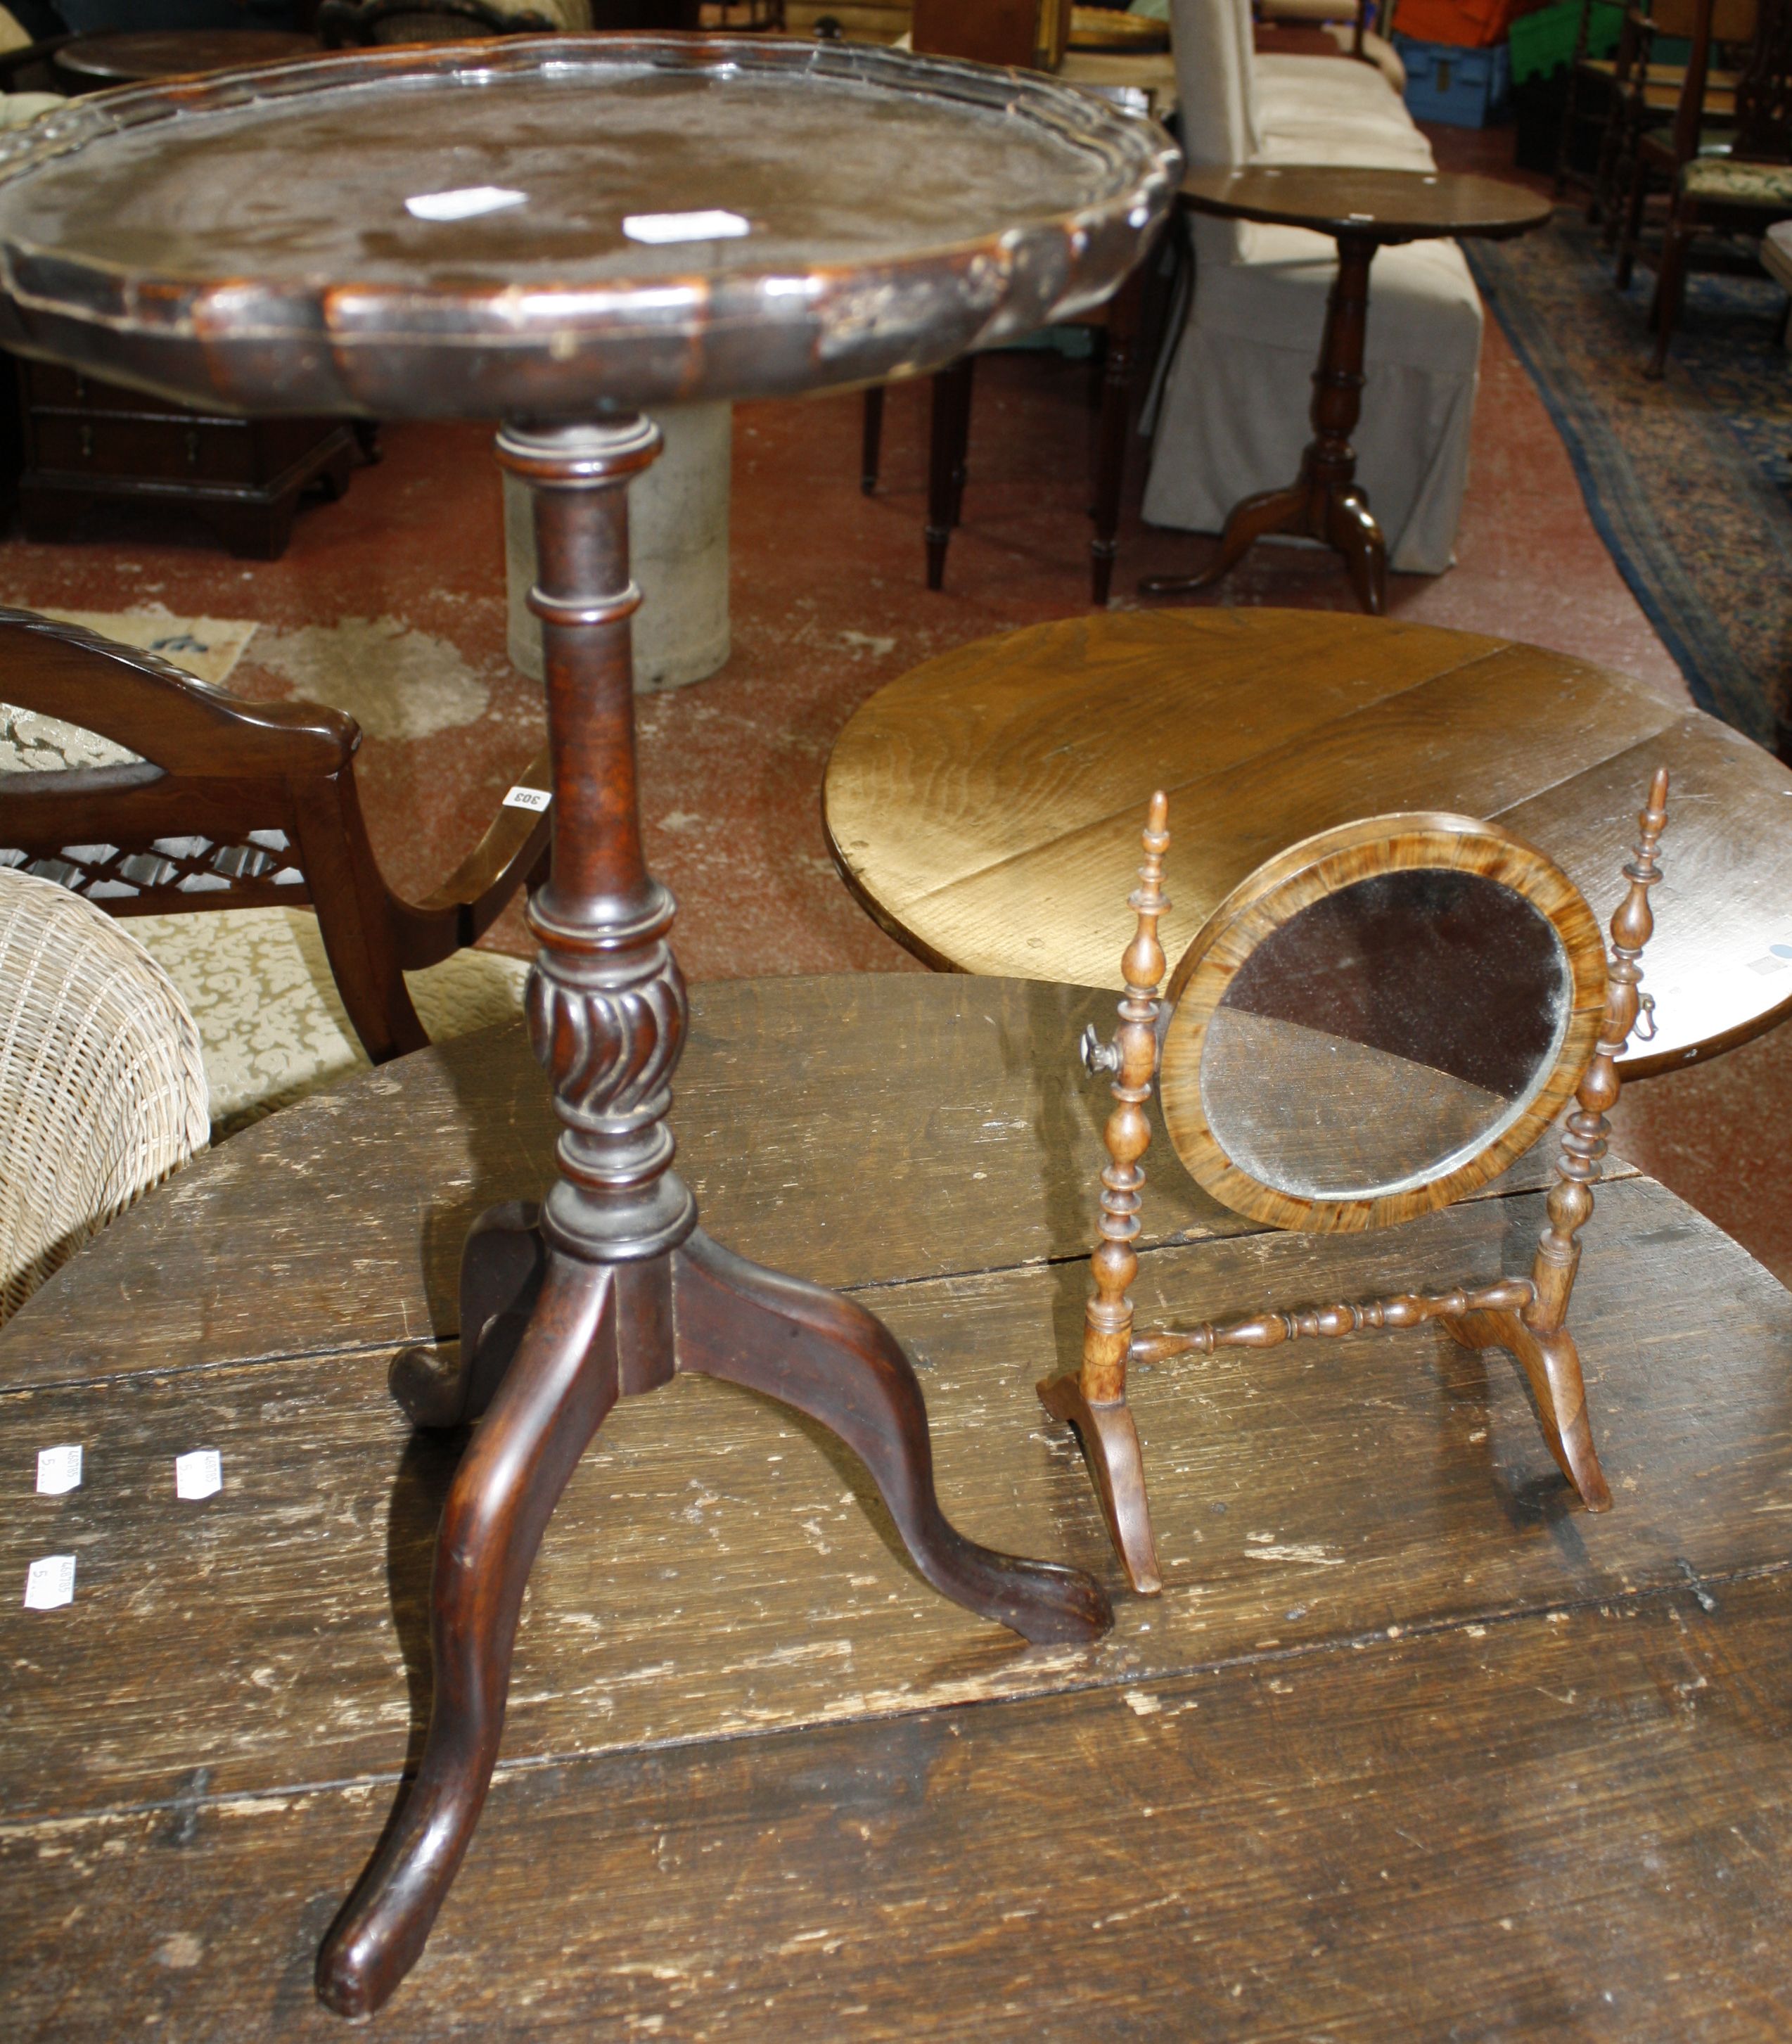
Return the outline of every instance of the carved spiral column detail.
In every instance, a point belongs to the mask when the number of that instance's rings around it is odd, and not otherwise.
[[[685,1239],[696,1223],[695,1201],[671,1168],[675,1146],[666,1120],[689,1015],[685,985],[666,940],[676,909],[670,893],[646,871],[638,828],[631,619],[641,597],[629,574],[626,486],[658,455],[661,436],[649,420],[636,417],[578,423],[509,424],[498,436],[499,461],[528,483],[534,499],[539,574],[528,604],[542,621],[549,728],[553,755],[555,830],[551,878],[529,902],[528,921],[541,944],[526,997],[531,1044],[552,1081],[562,1132],[556,1152],[561,1174],[543,1208],[543,1230],[558,1248],[596,1262],[635,1262],[657,1257]]]
[[[539,966],[529,981],[527,1005],[531,1045],[554,1085],[558,1110],[571,1127],[591,1130],[662,1115],[670,1098],[670,1079],[681,1053],[688,1022],[688,998],[683,978],[669,949],[662,945],[645,979],[624,986],[586,986],[568,976],[558,961]]]

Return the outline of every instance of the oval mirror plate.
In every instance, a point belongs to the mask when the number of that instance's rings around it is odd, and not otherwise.
[[[1429,813],[1364,820],[1305,840],[1259,868],[1210,917],[1172,975],[1159,1085],[1172,1144],[1199,1182],[1234,1211],[1280,1227],[1345,1231],[1387,1225],[1445,1204],[1491,1179],[1536,1140],[1574,1089],[1592,1051],[1606,993],[1603,939],[1584,897],[1552,861],[1495,825]]]

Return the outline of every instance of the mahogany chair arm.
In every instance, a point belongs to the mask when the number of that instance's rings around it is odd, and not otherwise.
[[[489,928],[520,887],[544,876],[552,838],[552,813],[507,803],[498,811],[479,843],[441,885],[417,904],[391,898],[393,926],[403,970],[420,970],[471,943]],[[551,755],[545,746],[515,785],[544,793],[551,792]]]
[[[334,774],[347,766],[360,744],[359,728],[343,713],[312,702],[255,702],[205,683],[152,653],[112,641],[79,626],[0,606],[0,699],[85,728],[96,726],[116,743],[169,770],[188,777],[268,774],[287,779],[297,774]]]

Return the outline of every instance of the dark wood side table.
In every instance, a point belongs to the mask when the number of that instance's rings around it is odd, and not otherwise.
[[[1264,859],[1310,833],[1364,816],[1432,808],[1495,820],[1552,857],[1604,914],[1614,905],[1637,795],[1658,765],[1669,767],[1679,804],[1647,961],[1657,1035],[1632,1043],[1622,1070],[1634,1077],[1709,1055],[1770,1027],[1792,1004],[1792,770],[1713,717],[1663,701],[1628,677],[1557,652],[1497,638],[1336,612],[1201,607],[1053,621],[954,649],[889,682],[861,705],[838,740],[825,776],[824,807],[831,843],[849,883],[883,926],[929,962],[956,970],[1122,986],[1119,960],[1130,927],[1114,889],[1137,866],[1139,827],[1153,791],[1168,791],[1172,836],[1161,936],[1173,962],[1225,896]]]
[[[1111,993],[905,973],[700,986],[679,1083],[681,1165],[740,1251],[868,1299],[924,1365],[942,1493],[996,1538],[1088,1565],[1116,1590],[1115,1629],[1085,1647],[1034,1653],[919,1585],[881,1529],[865,1478],[794,1415],[698,1377],[608,1425],[569,1484],[531,1585],[504,1751],[476,1842],[420,1966],[369,2034],[382,2044],[580,2044],[646,2038],[755,2044],[1491,2037],[1513,2044],[1777,2041],[1792,1989],[1792,1297],[1707,1219],[1608,1162],[1576,1301],[1615,1509],[1571,1517],[1518,1371],[1433,1331],[1216,1357],[1137,1374],[1133,1400],[1155,1467],[1164,1595],[1127,1597],[1073,1442],[1038,1419],[1034,1379],[1077,1340],[1074,1295],[1106,1102],[1067,1055],[1084,1026],[1112,1027]],[[424,1731],[432,1533],[460,1443],[405,1430],[383,1393],[386,1360],[423,1335],[453,1355],[459,1235],[470,1213],[551,1174],[558,1125],[520,1028],[440,1045],[270,1118],[194,1164],[87,1245],[0,1334],[0,2033],[71,2044],[149,2038],[317,2044],[306,1950],[380,1831]],[[1198,1318],[1495,1268],[1540,1225],[1539,1174],[1379,1236],[1271,1235],[1217,1207],[1173,1162],[1157,1108],[1137,1292],[1142,1310]],[[78,1554],[71,1605],[20,1608],[33,1559]],[[216,1449],[224,1488],[202,1503],[175,1497],[174,1457]],[[82,1488],[34,1495],[36,1451],[80,1443]]]
[[[700,1372],[751,1385],[816,1416],[871,1468],[915,1566],[946,1594],[1036,1640],[1086,1640],[1111,1622],[1105,1594],[1087,1573],[997,1554],[965,1539],[939,1511],[920,1387],[895,1338],[862,1307],[743,1261],[703,1233],[666,1123],[688,1002],[668,938],[675,905],[644,866],[636,796],[626,486],[658,452],[659,432],[639,408],[675,400],[784,394],[922,372],[1099,302],[1127,273],[1169,209],[1181,159],[1165,135],[1052,82],[843,44],[620,36],[396,48],[115,94],[75,106],[48,147],[27,132],[0,143],[0,339],[18,349],[240,409],[505,419],[497,455],[534,493],[555,823],[551,876],[529,905],[539,950],[527,997],[531,1038],[555,1087],[560,1176],[540,1208],[505,1201],[474,1224],[462,1265],[459,1358],[416,1350],[393,1364],[394,1393],[419,1424],[451,1427],[484,1415],[444,1505],[433,1592],[435,1704],[419,1777],[319,1955],[318,1992],[344,2015],[377,2009],[417,1958],[475,1827],[497,1754],[522,1593],[555,1500],[616,1400]]]
[[[1151,594],[1184,594],[1212,586],[1231,571],[1260,538],[1277,532],[1315,538],[1341,553],[1363,609],[1378,617],[1386,610],[1385,540],[1355,474],[1356,456],[1349,437],[1360,417],[1372,260],[1378,247],[1451,236],[1509,239],[1541,225],[1550,217],[1551,202],[1515,185],[1476,175],[1387,170],[1285,166],[1190,171],[1180,198],[1191,209],[1222,218],[1310,229],[1334,238],[1339,266],[1330,298],[1310,412],[1314,434],[1294,484],[1244,499],[1230,510],[1214,560],[1197,576],[1146,578],[1140,588]]]

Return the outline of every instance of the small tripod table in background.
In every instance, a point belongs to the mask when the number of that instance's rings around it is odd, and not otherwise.
[[[434,1707],[417,1779],[319,1956],[319,1993],[345,2015],[378,2009],[417,1957],[477,1823],[499,1746],[519,1607],[560,1489],[616,1400],[693,1370],[746,1384],[814,1416],[862,1458],[921,1573],[947,1595],[1036,1640],[1088,1639],[1111,1622],[1101,1588],[1084,1573],[995,1554],[963,1538],[939,1511],[920,1389],[895,1338],[857,1304],[743,1261],[703,1234],[666,1124],[688,1005],[668,936],[674,903],[644,867],[636,797],[626,488],[660,446],[644,407],[673,402],[785,395],[919,373],[1099,302],[1141,256],[1170,206],[1180,160],[1162,131],[1047,80],[846,44],[622,36],[525,39],[360,52],[106,94],[0,141],[0,341],[23,352],[236,411],[505,419],[498,459],[534,493],[556,826],[551,876],[529,905],[539,950],[527,1001],[532,1043],[555,1088],[560,1178],[542,1207],[504,1202],[474,1224],[462,1261],[459,1362],[412,1350],[393,1365],[393,1392],[419,1424],[449,1427],[484,1414],[445,1504],[432,1585]]]
[[[1230,170],[1201,167],[1187,174],[1180,197],[1192,210],[1222,218],[1310,229],[1336,240],[1339,266],[1329,302],[1310,417],[1314,433],[1294,483],[1243,499],[1230,513],[1214,560],[1196,576],[1147,578],[1141,589],[1151,594],[1189,594],[1213,586],[1237,566],[1260,538],[1280,533],[1318,539],[1341,555],[1363,609],[1377,617],[1385,612],[1387,563],[1384,537],[1355,474],[1356,455],[1349,439],[1360,414],[1371,265],[1378,247],[1441,238],[1507,239],[1527,232],[1550,217],[1551,202],[1512,183],[1471,175],[1294,165]]]

